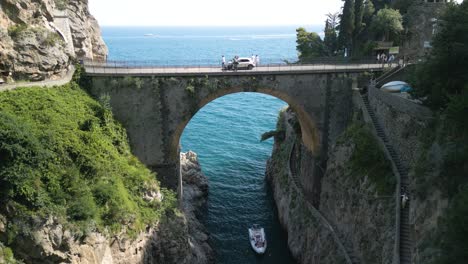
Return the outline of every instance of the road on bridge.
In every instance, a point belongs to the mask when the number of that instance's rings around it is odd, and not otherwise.
[[[125,64],[114,64],[104,63],[86,62],[84,65],[87,74],[93,76],[106,75],[163,75],[167,76],[180,75],[245,75],[272,74],[290,74],[294,73],[349,72],[380,71],[384,68],[382,64],[369,63],[363,64],[320,64],[298,65],[264,65],[256,67],[251,70],[241,70],[235,71],[229,70],[222,70],[220,66],[138,66],[132,65],[127,67]],[[397,64],[387,65],[385,67],[393,67]]]

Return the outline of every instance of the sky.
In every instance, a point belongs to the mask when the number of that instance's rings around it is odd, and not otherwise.
[[[89,0],[90,10],[101,26],[123,25],[130,26],[256,26],[279,25],[291,25],[300,26],[324,24],[326,14],[340,11],[342,4],[342,0]]]

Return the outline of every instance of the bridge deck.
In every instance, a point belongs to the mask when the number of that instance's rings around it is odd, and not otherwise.
[[[94,63],[85,63],[85,68],[87,75],[94,76],[143,76],[147,75],[166,76],[192,76],[215,75],[250,75],[293,74],[321,73],[325,72],[336,73],[351,72],[380,71],[384,70],[382,64],[369,63],[367,64],[321,64],[299,65],[262,65],[251,70],[225,71],[218,66],[136,66],[114,65]],[[387,67],[397,66],[391,65]]]

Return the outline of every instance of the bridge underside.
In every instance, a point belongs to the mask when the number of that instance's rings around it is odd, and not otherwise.
[[[300,123],[303,142],[315,160],[326,159],[329,135],[336,136],[343,120],[348,115],[351,105],[351,87],[360,72],[346,73],[319,72],[318,73],[262,74],[234,74],[207,76],[154,76],[150,75],[138,76],[91,75],[89,91],[96,98],[108,97],[115,117],[126,127],[133,153],[147,166],[158,173],[158,177],[165,186],[174,189],[180,189],[179,154],[179,141],[185,127],[193,116],[206,104],[224,95],[239,92],[257,92],[271,95],[286,101],[297,115]]]

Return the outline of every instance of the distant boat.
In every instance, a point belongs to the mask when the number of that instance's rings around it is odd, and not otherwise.
[[[144,36],[154,36],[154,34],[150,33],[146,33],[148,34],[144,34]]]
[[[407,92],[412,90],[412,89],[408,83],[401,81],[393,81],[385,84],[381,87],[381,90],[384,91],[388,92],[393,93]]]
[[[259,254],[263,254],[266,250],[267,244],[265,233],[263,228],[255,224],[250,228],[248,229],[249,233],[249,235],[250,243],[254,251]]]

